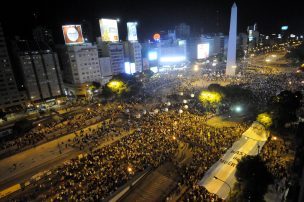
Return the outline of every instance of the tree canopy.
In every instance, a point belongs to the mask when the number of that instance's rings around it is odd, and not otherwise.
[[[236,173],[235,175],[237,179],[238,185],[235,187],[239,187],[236,194],[234,196],[234,201],[246,201],[259,202],[264,201],[264,196],[267,191],[267,186],[273,182],[273,177],[267,168],[265,163],[260,156],[247,156],[242,158],[237,167]]]
[[[297,117],[296,113],[299,108],[300,108],[301,104],[302,96],[301,92],[298,91],[293,93],[294,92],[288,91],[282,91],[281,93],[275,96],[271,97],[271,98],[268,104],[268,108],[272,111],[274,120],[278,126],[282,126],[286,123],[296,121]]]
[[[116,96],[122,98],[126,98],[134,95],[138,93],[142,86],[142,82],[137,79],[136,78],[135,76],[123,73],[120,74],[113,77],[103,88],[102,95],[108,98],[109,97]]]

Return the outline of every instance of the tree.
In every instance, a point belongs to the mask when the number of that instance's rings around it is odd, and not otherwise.
[[[282,91],[281,93],[275,96],[271,97],[271,98],[268,104],[269,109],[273,112],[273,116],[274,120],[277,124],[275,124],[279,126],[283,126],[286,124],[284,123],[292,122],[297,120],[297,116],[296,111],[300,108],[301,104],[302,96],[301,92],[298,91],[294,93],[290,91]]]
[[[0,112],[0,119],[5,120],[3,121],[7,121],[6,115],[8,114],[1,109]]]
[[[32,121],[31,121],[27,119],[23,119],[23,120],[18,121],[14,124],[13,129],[14,134],[20,135],[25,133],[31,129],[33,128],[33,124]]]
[[[295,66],[296,65],[297,65],[303,62],[304,60],[304,44],[301,44],[301,45],[293,49],[288,53],[287,53],[285,57],[292,60]]]
[[[260,156],[246,156],[241,160],[237,166],[236,174],[235,175],[237,179],[237,184],[238,190],[236,190],[236,194],[233,196],[232,201],[244,201],[259,202],[264,201],[264,196],[267,191],[267,186],[273,182],[273,176],[268,170],[265,163]]]
[[[93,81],[92,83],[92,87],[93,86],[97,89],[99,89],[101,86],[100,82]]]
[[[134,95],[138,94],[142,86],[142,82],[139,81],[135,76],[123,73],[120,74],[115,76],[103,87],[102,95],[107,98],[111,97],[116,96],[120,98],[129,98]]]

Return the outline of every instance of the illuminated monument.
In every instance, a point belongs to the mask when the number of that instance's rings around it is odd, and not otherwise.
[[[230,28],[229,32],[228,47],[227,59],[226,70],[226,75],[231,75],[231,76],[235,75],[236,65],[236,46],[237,28],[237,8],[236,3],[234,3],[231,9]]]

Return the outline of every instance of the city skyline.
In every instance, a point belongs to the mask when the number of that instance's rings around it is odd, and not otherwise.
[[[32,1],[23,5],[22,1],[18,6],[22,8],[27,5],[28,9],[20,10],[14,8],[16,12],[5,13],[1,13],[1,20],[7,36],[12,37],[16,35],[26,38],[31,37],[32,29],[38,25],[44,26],[52,30],[56,43],[63,43],[63,38],[61,32],[61,25],[66,24],[78,24],[85,20],[91,23],[94,37],[99,36],[100,34],[98,23],[98,19],[103,17],[108,18],[120,18],[119,29],[120,38],[124,40],[127,32],[126,23],[129,21],[136,21],[140,24],[138,26],[139,40],[142,41],[151,38],[152,34],[161,30],[173,29],[178,24],[184,22],[191,26],[191,32],[197,35],[201,33],[222,32],[227,35],[229,28],[229,21],[230,15],[229,10],[234,1],[207,1],[202,2],[190,1],[184,2],[182,7],[180,3],[175,3],[171,1],[162,2],[158,1],[151,3],[136,1],[129,1],[126,3],[120,0],[117,4],[94,1],[88,1],[85,6],[81,1],[67,1],[63,2],[55,1],[50,4],[45,4],[38,1]],[[257,22],[259,30],[267,34],[279,32],[282,25],[288,25],[291,32],[298,33],[303,31],[301,24],[304,16],[295,2],[287,5],[278,2],[275,3],[256,1],[249,5],[244,2],[239,1],[235,1],[239,8],[239,19],[238,32],[246,32],[247,26]],[[21,19],[26,22],[21,24]],[[14,6],[8,4],[8,8]],[[174,15],[174,19],[170,17]]]

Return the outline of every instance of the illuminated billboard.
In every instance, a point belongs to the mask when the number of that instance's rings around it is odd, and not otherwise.
[[[128,74],[134,74],[136,71],[135,63],[125,62],[124,66],[125,64],[125,73]]]
[[[160,39],[160,34],[156,33],[153,35],[153,38],[155,41],[159,41]]]
[[[119,41],[118,31],[117,20],[111,19],[100,19],[99,21],[101,33],[101,37],[102,41],[107,42],[115,42]]]
[[[283,26],[282,25],[281,30],[285,31],[288,30],[288,26]]]
[[[157,60],[158,59],[158,55],[157,52],[149,52],[148,55],[149,60],[152,61]]]
[[[207,43],[205,44],[198,44],[197,47],[197,59],[204,59],[208,57],[209,57],[209,44]]]
[[[65,42],[65,44],[70,45],[76,44],[80,44],[84,43],[83,35],[82,32],[81,25],[66,25],[62,26],[63,33]]]
[[[128,37],[128,41],[136,41],[138,40],[137,35],[137,30],[136,26],[137,28],[137,23],[135,22],[129,22],[127,23]]]

